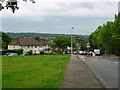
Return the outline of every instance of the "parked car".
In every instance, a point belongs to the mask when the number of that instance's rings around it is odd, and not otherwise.
[[[89,53],[92,57],[93,53],[91,50]]]
[[[87,55],[89,53],[87,51],[83,51],[83,55]]]
[[[6,53],[5,56],[7,56],[11,53]]]
[[[100,56],[100,49],[94,49],[95,54],[98,56]]]
[[[15,53],[11,53],[7,56],[17,56],[19,54]]]
[[[54,55],[57,55],[56,51],[55,53],[54,51]]]
[[[68,51],[67,54],[71,54],[72,53]]]
[[[20,54],[24,56],[27,55],[31,55],[28,53],[23,53],[25,54]]]
[[[82,55],[84,54],[83,51],[79,51],[79,54]]]
[[[50,50],[46,50],[43,52],[53,52]]]
[[[77,53],[77,51],[75,51],[72,53],[76,55]]]

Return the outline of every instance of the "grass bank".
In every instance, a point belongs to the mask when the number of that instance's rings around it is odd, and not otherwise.
[[[2,84],[3,88],[58,88],[60,84],[62,81],[63,76],[67,65],[70,59],[70,55],[38,55],[32,56],[3,56],[2,59]]]

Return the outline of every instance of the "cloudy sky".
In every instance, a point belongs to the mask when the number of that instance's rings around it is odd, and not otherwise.
[[[5,32],[29,32],[48,33],[71,33],[71,27],[74,27],[73,32],[75,34],[87,34],[87,35],[95,31],[98,26],[103,24],[107,22],[108,21],[113,21],[114,19],[114,15],[117,14],[118,10],[118,0],[34,0],[37,2],[34,4],[28,1],[27,3],[22,1],[20,1],[18,2],[19,10],[16,11],[14,15],[10,10],[5,10],[0,11],[0,17],[2,17],[2,23],[1,21],[2,26],[2,30]]]

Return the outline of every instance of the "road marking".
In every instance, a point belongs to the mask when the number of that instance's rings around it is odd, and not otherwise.
[[[84,62],[86,60],[84,59],[83,58],[79,56]]]

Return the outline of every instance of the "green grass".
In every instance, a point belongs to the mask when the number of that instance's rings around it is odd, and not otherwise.
[[[70,55],[42,55],[35,55],[31,56],[3,56],[2,59],[2,87],[5,88],[58,88],[60,84],[62,81],[66,67],[70,59]]]

